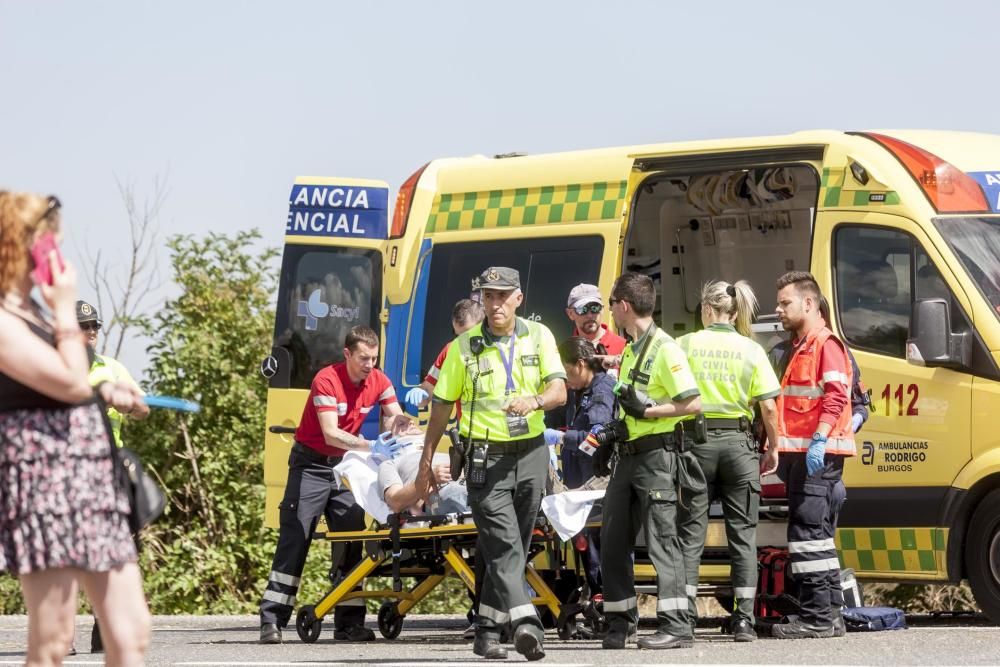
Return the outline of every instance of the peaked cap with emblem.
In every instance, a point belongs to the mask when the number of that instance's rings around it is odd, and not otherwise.
[[[76,311],[78,322],[100,321],[99,315],[97,309],[90,304],[82,300],[78,300],[76,304]]]
[[[486,289],[507,290],[520,289],[521,285],[518,271],[514,269],[506,267],[489,267],[479,276],[472,281],[472,286],[473,290]]]

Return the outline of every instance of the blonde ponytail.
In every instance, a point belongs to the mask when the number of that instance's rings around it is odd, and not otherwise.
[[[741,280],[732,285],[722,280],[707,282],[702,289],[701,302],[726,318],[733,324],[738,333],[747,337],[751,336],[751,325],[756,315],[758,307],[758,301],[754,292],[748,282]]]

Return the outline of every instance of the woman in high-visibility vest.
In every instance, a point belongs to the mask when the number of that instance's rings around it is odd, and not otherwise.
[[[780,384],[763,348],[751,338],[750,326],[757,310],[757,298],[747,282],[713,281],[703,286],[700,313],[705,329],[682,337],[677,341],[685,352],[702,398],[702,414],[682,421],[685,448],[693,451],[705,474],[707,491],[689,498],[680,505],[678,528],[685,556],[689,606],[694,622],[699,566],[706,537],[710,496],[714,490],[722,504],[731,563],[731,573],[734,598],[730,628],[736,641],[755,640],[753,611],[758,569],[755,536],[760,495],[760,477],[777,469],[777,446],[772,444],[762,458],[758,453],[751,432],[754,404],[759,402],[769,443],[777,443],[777,413],[775,399],[780,394]]]

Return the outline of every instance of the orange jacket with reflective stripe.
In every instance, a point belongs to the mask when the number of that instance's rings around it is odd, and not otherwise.
[[[853,383],[853,371],[850,363],[845,363],[846,373],[843,377],[829,378],[819,376],[821,352],[827,340],[832,338],[844,352],[846,359],[846,350],[842,342],[826,327],[820,327],[807,334],[805,341],[796,348],[783,376],[781,394],[778,399],[779,452],[805,452],[811,443],[812,435],[817,429],[822,410],[823,384],[829,381],[842,382],[849,390]],[[852,413],[849,401],[829,433],[825,453],[855,456],[856,450],[851,422]]]

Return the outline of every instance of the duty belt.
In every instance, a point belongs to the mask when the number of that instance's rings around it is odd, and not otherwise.
[[[705,418],[706,430],[730,430],[746,432],[750,432],[751,424],[750,420],[745,417],[738,418]],[[695,419],[691,419],[681,422],[682,429],[689,434],[693,434],[695,430]]]
[[[340,463],[343,457],[339,455],[335,456],[328,456],[308,447],[297,441],[296,440],[291,450],[314,462],[329,466],[334,466]]]
[[[472,442],[473,447],[481,447],[488,444],[487,454],[518,454],[532,450],[536,447],[544,444],[544,439],[541,434],[535,437],[516,440],[501,442],[474,440]]]
[[[619,455],[623,456],[639,454],[658,449],[664,449],[667,451],[676,451],[676,441],[672,433],[660,433],[644,436],[628,442],[619,443],[618,448]]]

